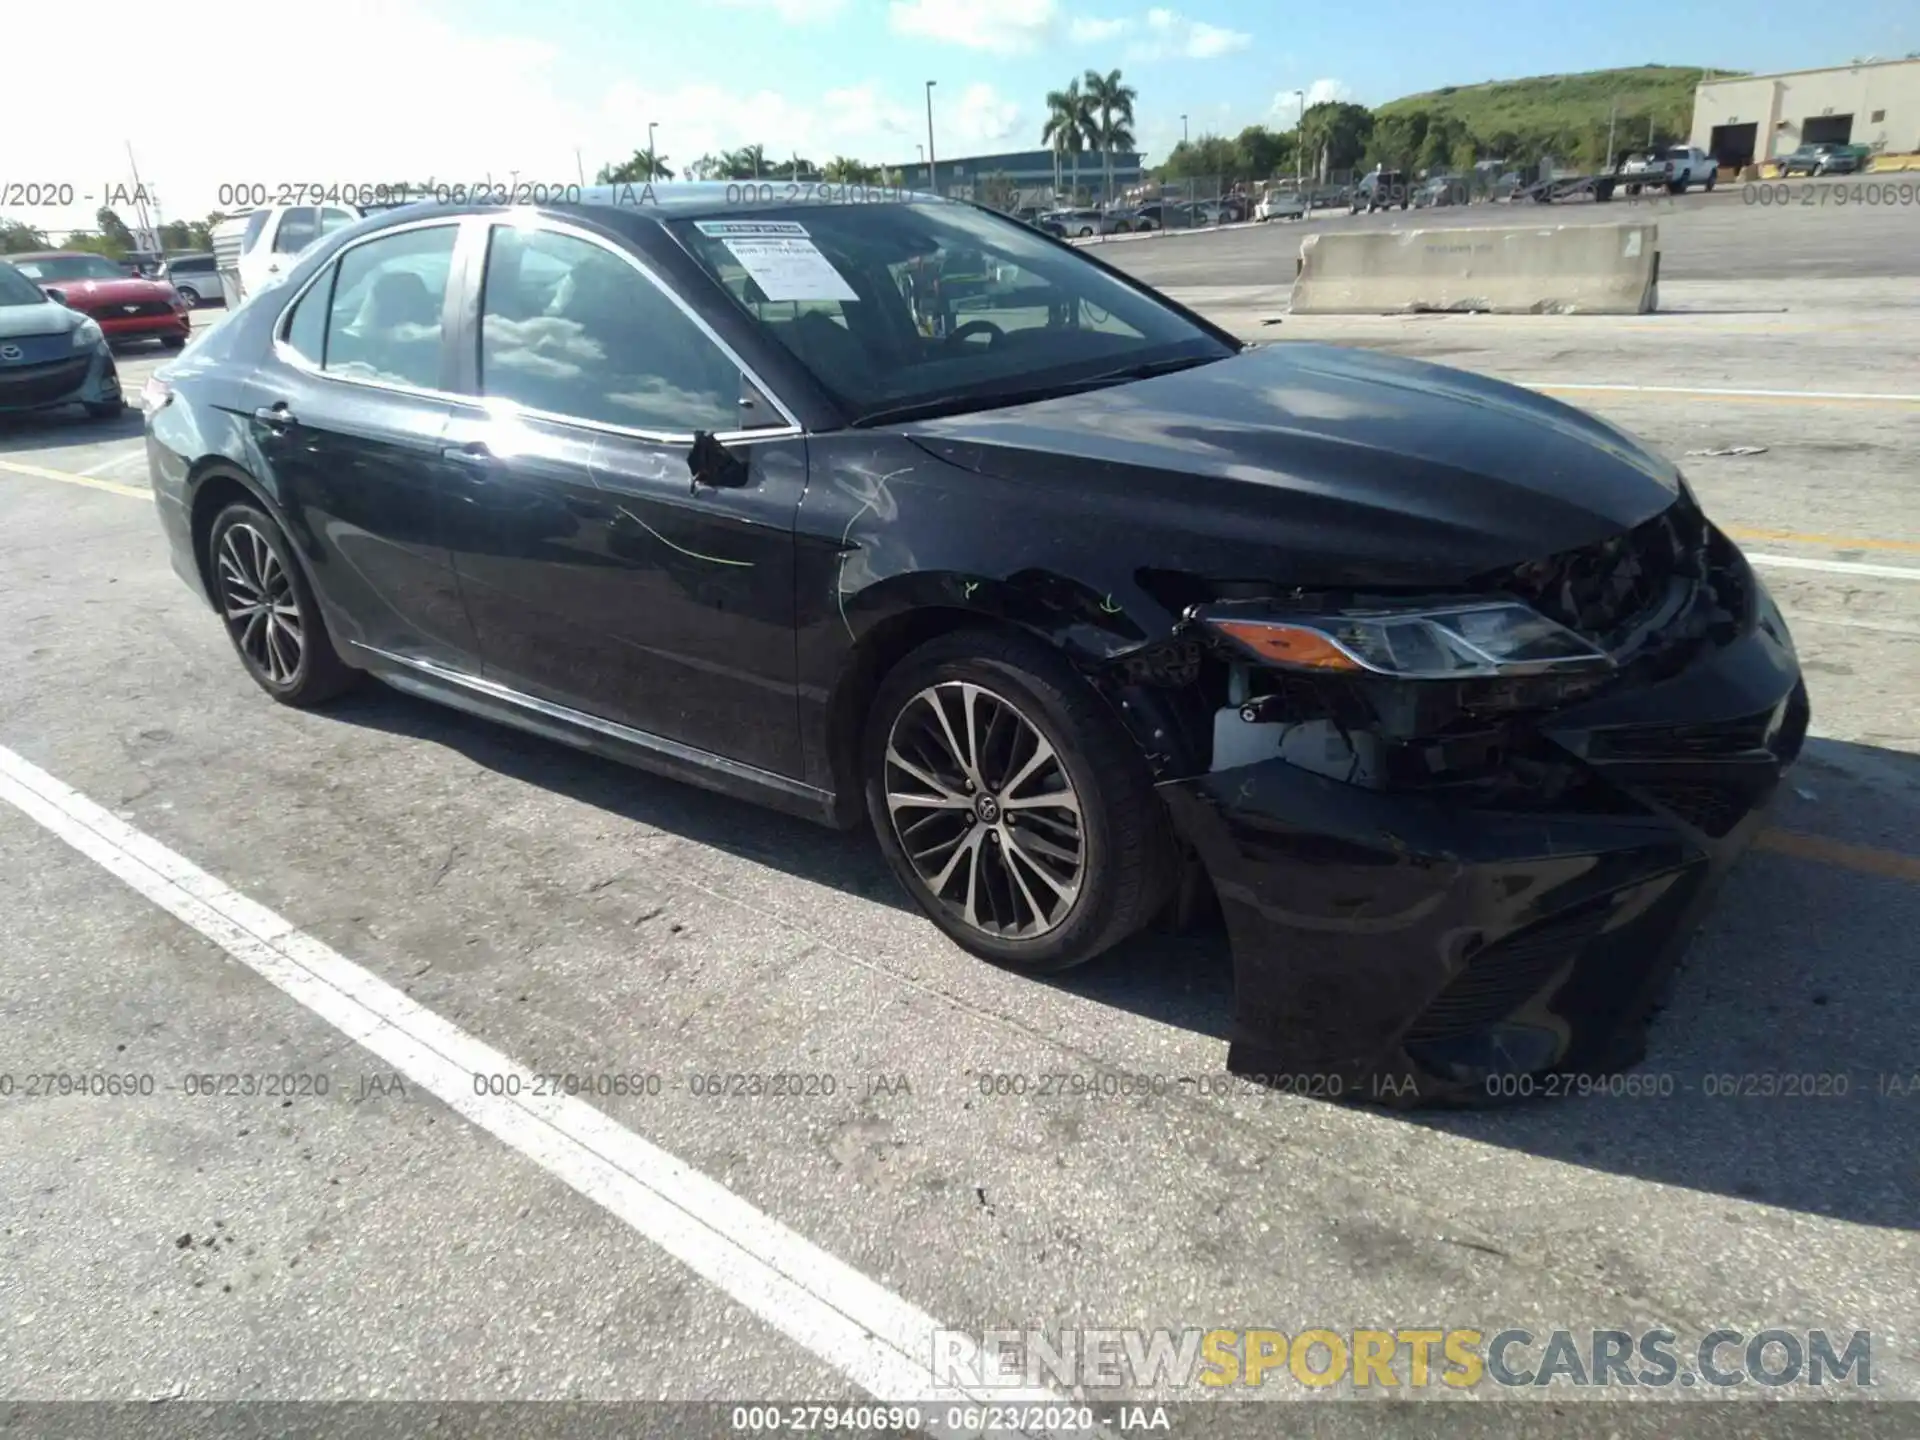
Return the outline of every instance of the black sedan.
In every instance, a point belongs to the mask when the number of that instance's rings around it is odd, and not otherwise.
[[[1321,1093],[1400,1100],[1478,1098],[1532,1072],[1610,1070],[1634,1060],[1650,1002],[1799,747],[1809,717],[1792,640],[1765,587],[1667,462],[1612,426],[1531,391],[1432,364],[1313,344],[1250,347],[1086,254],[986,210],[950,201],[732,206],[722,185],[601,191],[560,210],[409,207],[334,233],[167,370],[148,392],[147,436],[157,508],[180,575],[220,616],[249,675],[279,702],[318,705],[365,675],[505,723],[842,827],[870,824],[900,881],[934,923],[979,957],[1035,973],[1084,962],[1211,886],[1225,914],[1237,976],[1232,1066],[1312,1080]],[[959,311],[937,283],[949,256],[978,278]]]
[[[104,419],[119,416],[124,409],[116,363],[100,326],[88,316],[67,307],[5,261],[0,261],[0,415],[79,406],[91,417]]]

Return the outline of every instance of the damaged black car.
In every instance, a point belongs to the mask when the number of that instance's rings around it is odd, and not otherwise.
[[[151,479],[177,571],[218,614],[247,673],[279,702],[320,705],[365,676],[545,736],[842,827],[870,824],[899,879],[931,920],[976,956],[1032,973],[1077,965],[1210,891],[1231,937],[1236,995],[1230,1064],[1243,1073],[1338,1077],[1338,1094],[1472,1099],[1506,1076],[1614,1071],[1635,1061],[1660,987],[1801,745],[1809,714],[1791,637],[1765,587],[1669,462],[1609,424],[1539,394],[1453,369],[1331,346],[1248,345],[1086,253],[976,206],[845,186],[621,186],[561,207],[419,206],[385,212],[327,238],[147,387]]]

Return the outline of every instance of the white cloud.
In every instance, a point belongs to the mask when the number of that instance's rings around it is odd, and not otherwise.
[[[15,67],[9,101],[23,113],[68,116],[34,137],[34,177],[72,184],[77,194],[71,209],[7,210],[4,216],[59,234],[91,225],[105,186],[129,183],[124,138],[131,135],[144,182],[170,220],[245,207],[218,193],[238,183],[363,185],[494,180],[566,184],[647,145],[648,122],[657,122],[660,150],[678,174],[698,156],[760,142],[773,162],[798,152],[821,163],[843,153],[874,163],[902,161],[925,136],[925,102],[917,78],[830,76],[813,85],[797,66],[782,73],[791,90],[734,85],[723,67],[718,82],[587,84],[553,45],[521,35],[479,34],[443,0],[336,0],[327,26],[307,25],[295,0],[199,0],[204,32],[194,63],[214,78],[209,93],[228,116],[286,115],[285,33],[300,28],[302,74],[358,77],[350,91],[326,91],[325,124],[222,124],[212,144],[199,108],[144,105],[129,93],[72,109],[71,79],[56,67]],[[936,136],[943,156],[1002,148],[1021,126],[1021,107],[988,83],[935,90]],[[99,0],[95,18],[110,32],[147,24],[147,10],[135,0]]]
[[[978,81],[963,92],[958,111],[950,123],[964,148],[989,149],[1002,148],[1017,127],[1022,112],[1019,104],[999,94],[992,85]],[[944,117],[935,117],[943,122],[937,128],[945,132]]]
[[[1113,39],[1133,29],[1134,22],[1125,18],[1104,18],[1083,16],[1072,19],[1069,29],[1070,38],[1076,43],[1098,43]]]
[[[1322,103],[1351,100],[1353,92],[1345,82],[1338,79],[1322,78],[1311,82],[1307,89],[1306,100],[1308,108]]]
[[[802,25],[820,23],[833,19],[846,9],[847,0],[718,0],[723,6],[734,9],[771,11],[788,24]]]
[[[1010,55],[1033,50],[1050,38],[1059,26],[1058,0],[893,0],[889,8],[889,23],[894,32],[996,54]]]
[[[1147,12],[1143,26],[1144,36],[1128,47],[1127,59],[1138,62],[1172,58],[1209,59],[1246,49],[1253,42],[1251,34],[1191,19],[1171,9],[1156,7]]]

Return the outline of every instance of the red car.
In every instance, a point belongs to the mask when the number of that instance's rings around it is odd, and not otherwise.
[[[152,338],[171,350],[183,346],[191,331],[190,305],[170,283],[130,277],[124,268],[104,256],[86,252],[42,252],[7,256],[14,268],[68,306],[94,319],[110,342]]]

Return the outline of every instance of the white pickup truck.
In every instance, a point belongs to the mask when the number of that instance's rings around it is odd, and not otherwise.
[[[290,271],[299,253],[324,235],[362,219],[362,211],[347,204],[272,206],[228,218],[215,227],[211,237],[224,300],[230,309]]]
[[[1713,156],[1696,148],[1685,146],[1670,146],[1659,149],[1651,155],[1630,157],[1621,168],[1620,176],[1630,195],[1637,192],[1636,177],[1644,177],[1644,184],[1663,187],[1671,194],[1679,194],[1695,184],[1711,192],[1717,178],[1717,162]]]

